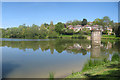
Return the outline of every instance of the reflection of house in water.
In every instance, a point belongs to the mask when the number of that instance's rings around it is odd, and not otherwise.
[[[86,50],[91,48],[91,45],[87,45],[87,46],[83,48],[83,46],[77,43],[76,43],[72,46],[70,46],[66,49],[78,49],[76,50],[85,49]]]
[[[84,55],[87,54],[88,50],[90,50],[91,46],[92,45],[87,44],[89,45],[84,46],[80,44],[76,43],[74,44],[73,45],[73,46],[66,47],[68,48],[66,49],[68,53],[72,53],[73,51],[74,54],[81,53]]]
[[[72,46],[70,46],[66,49],[78,49],[78,50],[82,48],[82,46],[80,44],[76,43]]]
[[[77,43],[76,44],[75,43],[73,47],[77,49],[81,49],[83,47]]]
[[[88,45],[87,49],[90,49],[91,47],[91,45]]]

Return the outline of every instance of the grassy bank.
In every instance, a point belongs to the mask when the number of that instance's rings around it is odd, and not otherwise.
[[[120,59],[119,57],[118,59],[118,57],[116,54],[112,57],[114,57],[114,60],[113,58],[111,62],[106,60],[102,61],[91,61],[93,60],[88,61],[88,63],[84,65],[84,67],[82,71],[80,72],[73,73],[65,78],[89,78],[87,79],[96,78],[105,78],[109,77],[114,78],[119,78],[120,76],[120,61],[119,63]]]
[[[91,36],[89,35],[62,35],[58,37],[61,38],[73,38],[86,39]],[[105,39],[116,40],[120,40],[120,37],[116,37],[115,35],[102,35],[102,37],[100,38]]]
[[[48,37],[48,36],[44,38],[12,38],[15,39],[61,39],[59,38],[68,39],[86,39],[88,37],[85,35],[80,35],[74,34],[76,35],[60,35],[56,37]],[[4,38],[6,37],[1,37]]]
[[[120,37],[116,37],[115,35],[102,35],[102,39],[116,39],[114,40],[120,39]]]
[[[92,35],[62,35],[57,38],[75,38],[82,39],[86,39]],[[100,38],[105,39],[116,40],[120,40],[120,37],[116,37],[115,35],[102,35],[102,37]]]
[[[86,39],[90,38],[92,36],[88,35],[78,35],[74,34],[76,35],[60,35],[56,37],[52,37],[40,38],[12,38],[15,39],[55,39],[59,38],[68,39]],[[116,40],[120,40],[120,37],[116,37],[115,35],[102,35],[102,37],[100,38],[105,39]],[[5,38],[4,36],[3,38]],[[89,40],[90,40],[91,39],[89,39]]]

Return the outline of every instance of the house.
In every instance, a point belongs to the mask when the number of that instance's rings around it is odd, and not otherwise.
[[[81,29],[82,31],[82,25],[78,25],[74,26],[70,25],[67,27],[70,29],[72,29],[76,32],[80,31]]]
[[[92,30],[92,27],[89,25],[85,25],[85,28],[89,29],[87,30]]]
[[[68,28],[69,29],[73,29],[73,25],[69,25]]]
[[[92,30],[99,30],[99,26],[98,25],[94,25],[90,27],[92,27]]]
[[[75,26],[74,27],[74,31],[77,32],[81,30],[82,30],[82,25],[77,25]]]
[[[88,22],[89,25],[92,25],[94,23],[92,22]]]
[[[107,27],[108,35],[111,35],[113,30],[112,31],[112,27]]]
[[[72,29],[76,32],[80,31],[86,28],[86,29],[91,30],[99,30],[104,31],[102,26],[98,25],[93,25],[94,26],[90,25],[81,26],[83,25],[78,25],[72,26],[74,25],[70,25],[69,24],[68,29]],[[108,30],[109,34],[113,33],[112,32],[112,28],[110,27],[105,28]],[[90,23],[92,24],[92,22]]]

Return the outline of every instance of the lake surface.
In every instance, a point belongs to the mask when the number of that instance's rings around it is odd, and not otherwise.
[[[4,39],[6,38],[2,39],[2,76],[5,78],[49,78],[49,74],[54,72],[54,76],[57,78],[61,78],[66,76],[72,73],[72,72],[76,72],[81,71],[84,66],[85,63],[90,59],[96,59],[101,60],[105,58],[111,60],[112,55],[115,53],[120,53],[120,41],[106,40],[102,40],[101,44],[100,46],[96,46],[91,44],[91,42],[92,41],[80,39],[82,40],[76,39]]]

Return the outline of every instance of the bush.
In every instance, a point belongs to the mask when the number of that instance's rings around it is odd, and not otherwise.
[[[108,31],[106,30],[101,33],[103,34],[108,34]]]
[[[120,57],[119,54],[115,53],[112,57],[112,61],[120,61]]]
[[[79,35],[78,38],[81,39],[85,39],[85,37],[81,35]]]
[[[114,35],[113,31],[111,34],[112,35]]]
[[[54,31],[50,32],[49,31],[48,38],[58,38],[58,34]]]

